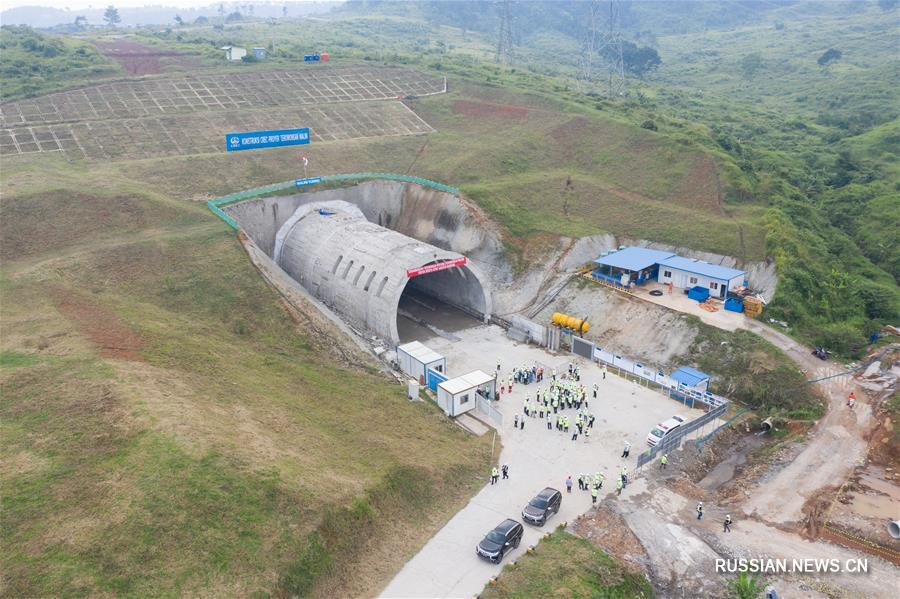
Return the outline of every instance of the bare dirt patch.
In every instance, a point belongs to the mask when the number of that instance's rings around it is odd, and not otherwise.
[[[49,460],[30,451],[23,450],[0,462],[0,473],[4,474],[4,478],[19,476],[26,474],[45,470],[50,464]]]
[[[141,338],[133,331],[112,311],[96,302],[73,291],[62,288],[57,288],[52,291],[58,310],[77,327],[79,331],[99,347],[103,357],[136,361],[144,361],[140,353],[143,346]]]
[[[611,505],[603,504],[596,509],[575,521],[570,528],[578,535],[588,540],[619,560],[631,571],[649,575],[649,556],[636,535],[631,531],[623,517],[614,511]]]
[[[104,56],[111,58],[120,64],[129,75],[139,75],[158,74],[164,72],[167,65],[160,59],[164,59],[171,64],[179,64],[186,65],[195,63],[196,59],[191,55],[179,52],[162,50],[124,39],[119,39],[109,42],[96,42]]]
[[[530,110],[523,106],[464,100],[457,100],[453,106],[453,113],[476,119],[505,118],[510,118],[523,120],[528,117]]]

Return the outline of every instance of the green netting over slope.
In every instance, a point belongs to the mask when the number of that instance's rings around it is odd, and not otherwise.
[[[274,192],[295,188],[294,180],[291,180],[239,192],[207,201],[208,208],[233,229],[238,229],[237,223],[221,210],[222,206],[254,198]],[[458,196],[460,192],[458,188],[453,187],[418,177],[388,173],[368,173],[357,173],[333,175],[321,177],[322,183],[375,179],[390,180],[416,184]]]

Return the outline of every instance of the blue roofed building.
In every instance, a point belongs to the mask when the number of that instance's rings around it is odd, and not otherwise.
[[[627,288],[633,285],[640,285],[650,280],[656,279],[658,275],[659,263],[664,260],[676,256],[671,252],[663,251],[640,247],[626,247],[609,253],[594,260],[595,267],[591,273],[594,278],[603,282],[617,286]]]
[[[670,374],[669,378],[688,387],[704,392],[708,391],[709,375],[693,368],[689,367],[681,367]]]
[[[658,265],[658,281],[663,284],[671,283],[673,287],[684,288],[702,287],[709,290],[709,297],[724,299],[729,292],[744,284],[747,272],[710,263],[700,260],[673,255],[660,261]]]

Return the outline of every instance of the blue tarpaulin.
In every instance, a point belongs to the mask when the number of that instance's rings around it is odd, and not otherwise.
[[[671,379],[690,387],[704,386],[703,383],[709,381],[709,375],[693,368],[689,367],[681,367],[673,372],[669,377]]]

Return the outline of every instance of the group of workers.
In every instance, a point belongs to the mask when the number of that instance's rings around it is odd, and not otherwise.
[[[528,394],[523,403],[524,416],[514,415],[514,428],[524,429],[524,422],[527,417],[546,420],[547,430],[555,430],[569,434],[571,430],[571,440],[576,441],[579,435],[584,435],[588,441],[596,417],[588,411],[587,389],[572,379],[576,376],[577,368],[570,368],[570,374],[557,379],[555,375],[548,388],[537,390],[535,400]],[[568,409],[576,410],[575,416],[570,416],[561,412]],[[597,385],[594,385],[593,397],[597,398]]]
[[[580,491],[590,491],[592,503],[596,503],[600,488],[602,488],[605,477],[599,470],[595,475],[580,473],[577,480]],[[628,478],[627,466],[622,466],[620,473],[616,480],[616,489],[617,495],[621,495],[622,490],[627,486]],[[571,490],[571,476],[567,481],[567,490]]]
[[[526,385],[537,382],[542,382],[544,377],[544,369],[536,364],[529,366],[514,367],[510,376],[504,379],[500,375],[502,365],[499,358],[497,361],[497,381],[498,395],[504,393],[504,388],[506,393],[512,393],[513,383]]]

